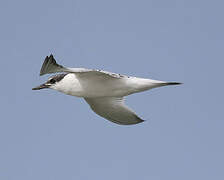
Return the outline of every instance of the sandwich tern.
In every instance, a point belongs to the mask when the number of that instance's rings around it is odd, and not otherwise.
[[[57,74],[49,78],[47,82],[37,87],[33,88],[33,90],[38,90],[42,89],[47,88],[53,89],[72,96],[80,97],[84,98],[94,112],[108,120],[121,125],[130,125],[140,123],[144,121],[133,111],[125,105],[124,101],[124,97],[134,93],[140,92],[163,86],[172,85],[177,85],[182,84],[177,82],[168,82],[149,79],[128,76],[95,69],[75,68],[68,68],[58,64],[54,58],[52,54],[46,57],[44,62],[40,71],[40,75],[55,73],[61,72],[61,74]]]

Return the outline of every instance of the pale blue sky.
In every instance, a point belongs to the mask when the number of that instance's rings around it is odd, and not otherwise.
[[[0,0],[0,19],[1,25],[0,32],[1,97],[0,144],[0,180],[59,180],[63,179],[74,180],[112,180],[116,179],[127,180],[181,180],[212,180],[224,180],[224,146],[223,142],[224,132],[223,99],[224,35],[224,2],[217,0],[210,1],[206,0],[115,0],[111,1],[105,0],[41,0],[35,1],[29,0],[11,1]],[[92,112],[86,102],[78,98],[64,95],[52,90],[32,91],[31,88],[46,80],[49,76],[39,77],[39,71],[46,55],[53,53],[58,62],[66,66],[76,67],[97,68],[119,73],[162,80],[184,82],[183,86],[159,88],[127,97],[127,103],[144,119],[149,120],[144,123],[132,126],[120,126],[103,119]]]

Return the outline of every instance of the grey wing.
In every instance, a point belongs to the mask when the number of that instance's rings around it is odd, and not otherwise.
[[[130,109],[124,104],[124,100],[123,98],[113,97],[106,97],[102,98],[84,98],[94,112],[99,115],[115,123],[122,125],[128,125],[137,124],[142,122],[145,120],[143,120],[136,115],[135,112]]]
[[[92,69],[78,68],[68,68],[58,64],[57,63],[53,56],[53,55],[48,56],[46,57],[44,62],[40,71],[40,76],[46,74],[61,72],[67,72],[80,74],[84,74],[91,77],[92,76],[94,75],[107,77],[108,78],[117,78],[119,79],[125,77],[124,75],[116,74],[117,73],[112,73],[105,71]]]

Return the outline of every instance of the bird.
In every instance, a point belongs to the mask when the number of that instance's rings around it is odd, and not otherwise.
[[[159,87],[171,85],[178,85],[183,84],[178,82],[169,82],[135,77],[118,74],[96,69],[76,68],[69,68],[58,64],[55,59],[52,53],[50,56],[46,56],[41,68],[40,72],[40,76],[55,73],[46,82],[32,89],[33,90],[37,90],[49,88],[63,93],[69,95],[83,98],[88,103],[90,107],[95,113],[104,118],[114,123],[121,125],[131,125],[140,123],[145,121],[136,114],[132,109],[128,108],[125,104],[125,97],[132,94],[148,90]]]

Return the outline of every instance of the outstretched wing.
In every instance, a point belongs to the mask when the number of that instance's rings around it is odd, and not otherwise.
[[[125,76],[120,74],[112,73],[105,71],[92,69],[78,68],[70,68],[64,67],[61,65],[57,64],[56,60],[54,59],[53,55],[48,56],[46,57],[44,62],[40,71],[40,76],[46,74],[61,72],[67,72],[81,74],[87,74],[87,72],[89,76],[99,75],[103,76],[102,75],[108,78],[117,78],[119,79],[125,77]]]
[[[145,120],[143,120],[136,115],[135,112],[128,108],[124,103],[124,98],[112,97],[104,97],[102,98],[84,98],[94,112],[99,115],[115,123],[122,125],[128,125],[137,124],[142,122]]]

